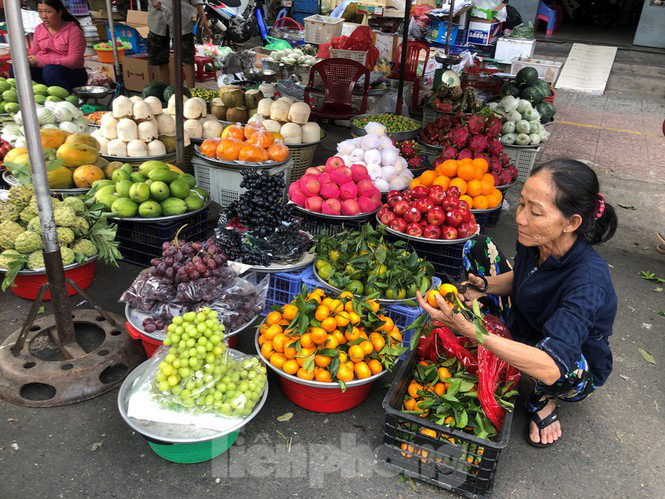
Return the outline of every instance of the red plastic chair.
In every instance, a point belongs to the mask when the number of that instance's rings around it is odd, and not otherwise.
[[[369,86],[370,71],[364,65],[350,59],[336,58],[330,58],[313,65],[310,70],[309,82],[304,92],[304,100],[312,107],[311,116],[315,118],[337,119],[344,120],[366,112]],[[324,88],[324,101],[321,107],[315,108],[310,97],[310,92],[321,93],[313,87],[316,73],[320,75]],[[352,95],[356,82],[364,76],[364,86],[361,105],[359,109],[353,109],[352,104]]]
[[[429,57],[430,53],[430,49],[428,45],[420,42],[410,41],[407,45],[407,49],[406,64],[404,74],[404,81],[413,82],[412,103],[412,109],[418,108],[420,84],[424,75]],[[392,78],[399,79],[399,68],[401,61],[402,43],[397,48]],[[418,72],[420,53],[423,49],[426,54],[422,72],[419,76]]]

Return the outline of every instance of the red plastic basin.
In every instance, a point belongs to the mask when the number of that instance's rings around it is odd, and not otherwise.
[[[322,388],[309,386],[295,382],[283,376],[279,376],[280,385],[287,398],[297,405],[305,409],[316,412],[329,413],[335,413],[349,410],[357,406],[367,399],[371,391],[374,381],[355,386],[348,387],[344,393],[340,388]]]
[[[38,274],[20,274],[16,276],[14,282],[16,286],[9,288],[15,295],[28,300],[35,300],[42,284],[49,281],[45,272]],[[82,289],[86,289],[91,286],[94,280],[96,265],[96,259],[77,267],[65,270],[65,278],[69,278]],[[67,285],[67,291],[69,297],[78,294],[72,286]],[[43,300],[50,301],[50,292],[47,291]]]

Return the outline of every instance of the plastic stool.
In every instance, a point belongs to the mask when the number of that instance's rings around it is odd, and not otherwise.
[[[563,12],[561,6],[549,6],[541,0],[538,9],[534,29],[537,30],[539,21],[543,21],[547,24],[546,35],[549,36],[553,35],[558,29],[562,20]]]
[[[196,78],[197,82],[203,82],[211,79],[214,80],[216,79],[216,72],[213,59],[209,57],[205,57],[195,56]],[[212,66],[212,71],[206,71],[205,67],[208,63]]]

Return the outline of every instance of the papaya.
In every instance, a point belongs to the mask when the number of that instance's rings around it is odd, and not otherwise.
[[[170,170],[166,169],[167,170],[161,169],[153,169],[148,175],[149,178],[155,182],[160,182],[158,181],[164,182],[168,184],[178,178],[179,174]]]
[[[94,165],[83,165],[76,168],[73,174],[73,178],[75,185],[79,188],[90,188],[95,181],[104,179],[104,173],[101,169]]]
[[[94,165],[99,158],[99,152],[94,148],[83,144],[73,143],[71,144],[64,144],[59,147],[56,154],[57,158],[63,160],[66,167],[71,168],[75,168],[82,165]]]
[[[89,134],[85,133],[75,133],[66,138],[65,143],[69,144],[74,143],[87,145],[94,148],[98,151],[101,151],[101,146],[97,139]]]
[[[44,149],[51,148],[57,149],[61,146],[70,135],[70,133],[63,130],[57,129],[41,129],[40,133],[42,145]]]
[[[49,187],[53,189],[68,189],[74,187],[73,175],[73,171],[70,169],[63,166],[47,172],[47,178]]]
[[[10,150],[6,155],[3,161],[5,163],[15,163],[27,166],[29,165],[29,158],[28,151],[26,147],[19,147]]]
[[[94,163],[95,165],[96,166],[102,169],[104,169],[109,163],[109,161],[104,158],[100,156],[96,162]]]

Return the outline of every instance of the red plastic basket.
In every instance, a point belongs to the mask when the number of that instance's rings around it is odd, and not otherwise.
[[[290,17],[282,17],[274,22],[272,29],[279,28],[284,29],[288,29],[301,31],[305,28],[299,23]]]
[[[288,379],[283,376],[279,376],[280,385],[287,398],[297,405],[303,408],[314,412],[329,413],[335,413],[349,410],[357,406],[367,399],[371,391],[374,381],[365,384],[349,387],[344,392],[339,388],[321,388],[304,385]]]
[[[16,276],[14,281],[15,286],[9,288],[15,295],[28,300],[35,300],[42,284],[49,281],[45,272],[40,274],[20,274]],[[69,278],[82,289],[86,289],[91,286],[94,280],[96,265],[96,259],[77,267],[65,270],[65,278]],[[67,290],[68,296],[72,296],[78,293],[72,286],[67,285]],[[45,302],[50,300],[50,292],[47,291],[44,298]]]
[[[544,101],[554,104],[556,95],[556,93],[553,85],[550,85],[550,88],[552,95],[544,98]]]

